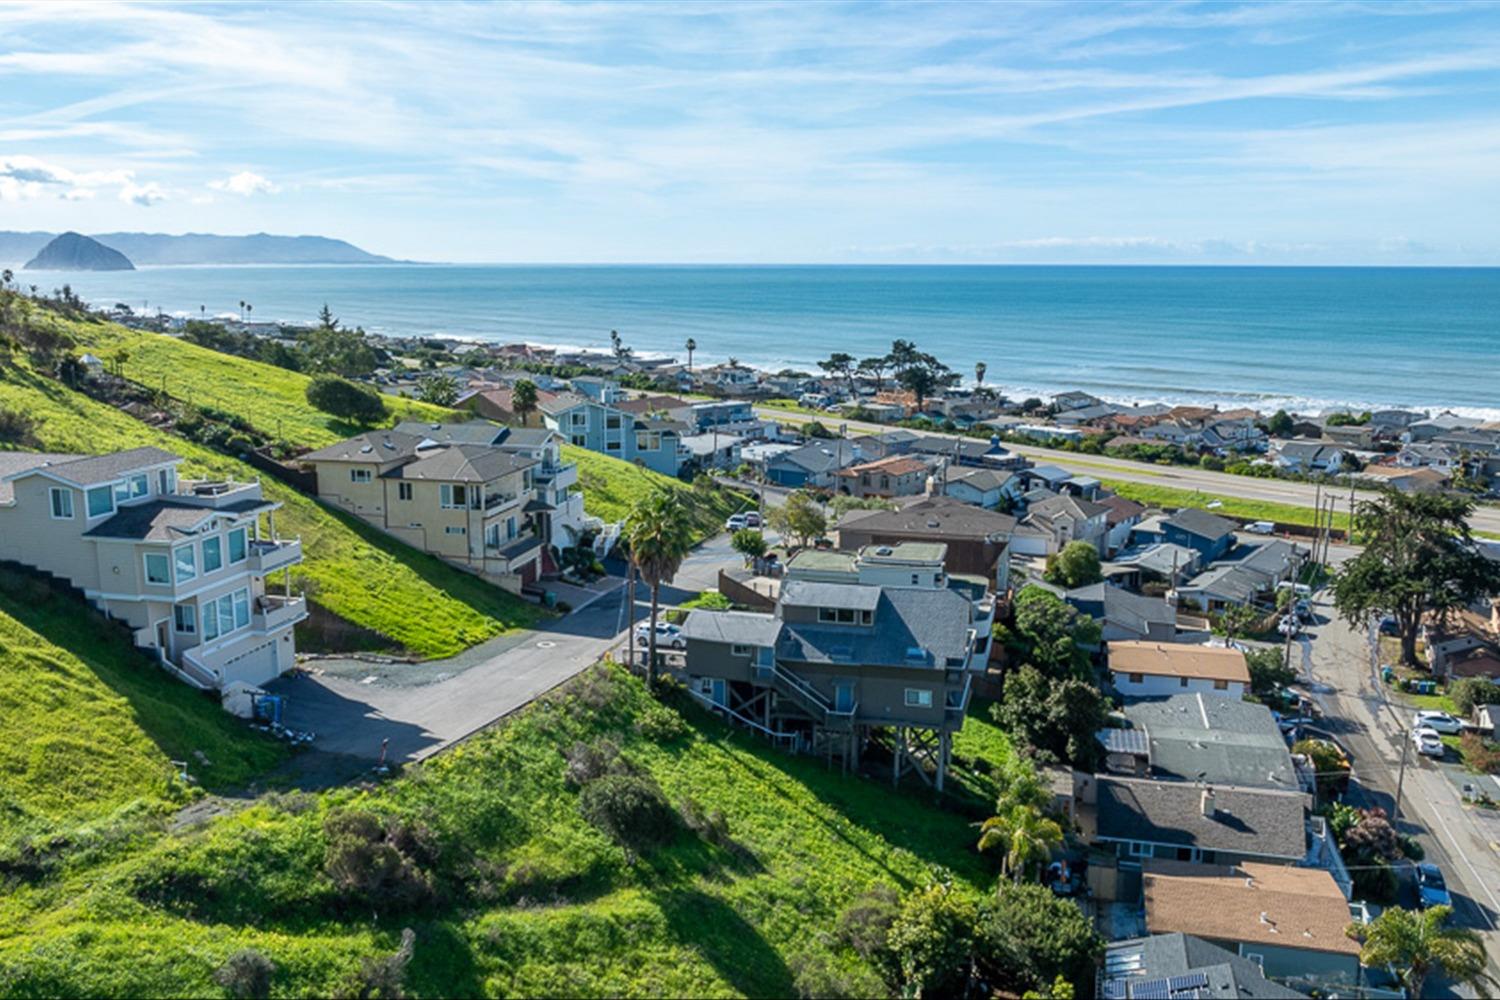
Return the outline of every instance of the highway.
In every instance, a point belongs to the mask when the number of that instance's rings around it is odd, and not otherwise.
[[[1080,475],[1206,493],[1255,501],[1265,501],[1314,508],[1319,490],[1315,484],[1287,480],[1254,478],[1183,466],[1166,466],[1096,455],[1084,455],[1035,446],[1006,442],[1004,446],[1041,464],[1053,464]],[[1473,530],[1500,536],[1500,507],[1480,506],[1470,520]],[[845,420],[829,413],[823,422],[831,427],[845,427],[850,434],[877,433],[893,429],[887,425]],[[768,407],[757,407],[756,412],[761,418],[800,423],[811,418]],[[1350,495],[1348,485],[1332,489],[1338,500],[1338,512],[1346,514]],[[1369,499],[1377,495],[1374,491],[1355,490],[1355,499]],[[950,437],[963,437],[935,432],[923,432]],[[1325,488],[1321,492],[1326,501],[1329,491]]]

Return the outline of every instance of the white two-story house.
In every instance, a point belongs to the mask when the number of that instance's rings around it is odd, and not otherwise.
[[[0,453],[0,559],[15,561],[66,581],[106,614],[129,625],[136,645],[155,651],[170,672],[197,687],[216,690],[237,681],[259,686],[295,665],[293,626],[307,616],[305,598],[292,595],[290,568],[303,559],[300,540],[278,538],[273,514],[281,503],[264,498],[259,483],[179,479],[180,456],[148,446],[106,455]]]

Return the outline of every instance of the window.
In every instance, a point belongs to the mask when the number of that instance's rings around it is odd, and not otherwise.
[[[197,574],[195,553],[192,545],[188,544],[173,550],[176,581],[180,584],[194,579]]]
[[[1153,853],[1153,847],[1150,843],[1134,842],[1127,842],[1127,854],[1132,857],[1147,858],[1151,857]]]
[[[1127,675],[1129,683],[1135,684],[1139,684],[1143,683],[1143,675],[1140,673],[1131,673]]]
[[[869,610],[860,610],[860,623],[867,626],[872,624],[873,616],[873,612]]]
[[[463,509],[469,506],[470,496],[470,491],[465,485],[440,484],[440,505],[446,509]],[[474,500],[478,500],[478,491],[472,491]]]
[[[920,689],[906,688],[905,693],[905,707],[932,708],[932,691],[928,689]]]
[[[919,574],[913,573],[911,576],[911,586],[917,586],[920,582],[920,578]]]
[[[235,628],[248,626],[250,617],[247,590],[242,589],[233,594],[233,608]]]
[[[609,415],[606,419],[606,429],[619,429],[621,425],[621,419],[619,415]]]
[[[204,539],[201,544],[202,548],[202,564],[204,573],[211,573],[221,568],[223,564],[222,551],[222,542],[218,537]]]
[[[217,606],[217,612],[218,630],[220,635],[226,635],[235,629],[234,601],[230,595],[225,595],[214,602]]]
[[[368,483],[372,481],[372,471],[367,468],[355,468],[350,470],[350,478],[352,483]]]
[[[247,555],[247,533],[244,527],[231,530],[228,534],[229,563],[233,564],[243,561]]]
[[[137,498],[145,496],[149,493],[149,480],[147,474],[141,473],[131,477],[129,481],[129,496],[132,498]]]
[[[205,641],[213,640],[218,637],[219,633],[216,605],[217,601],[209,601],[202,605],[203,636]]]
[[[112,490],[109,486],[90,488],[86,494],[87,510],[89,518],[111,513],[114,509],[114,502]]]
[[[176,605],[174,609],[174,621],[175,629],[178,633],[191,634],[196,633],[196,609],[191,605]]]
[[[158,470],[157,476],[158,494],[165,496],[170,495],[173,491],[173,485],[175,481],[175,470],[169,469]]]
[[[743,644],[732,644],[731,649],[731,653],[735,656],[743,656],[747,657],[751,655],[751,647]]]
[[[131,494],[130,489],[130,485],[128,481],[121,481],[113,485],[113,491],[114,501],[116,505],[124,502],[130,499]]]
[[[823,623],[854,624],[856,620],[856,613],[854,609],[840,608],[820,608],[818,614],[818,620]]]
[[[506,536],[507,540],[514,540],[517,536],[517,526],[515,517],[508,517],[506,521]]]
[[[466,535],[466,526],[445,526],[444,531],[446,535]]]
[[[661,449],[661,440],[662,436],[660,432],[637,432],[636,437],[636,449],[642,451],[655,451]]]
[[[149,552],[144,555],[146,579],[148,584],[167,585],[171,584],[170,569],[170,560],[165,553]]]
[[[587,422],[587,414],[583,411],[575,411],[571,416],[571,423],[575,426],[585,426]]]
[[[1220,679],[1214,681],[1214,690],[1227,690],[1228,684],[1227,680]]]
[[[587,440],[585,435],[573,434],[570,439],[571,444],[577,447],[586,447]]]
[[[608,451],[617,452],[621,450],[621,442],[616,440],[606,442],[606,450]]]
[[[498,524],[491,524],[485,528],[485,542],[487,547],[492,548],[498,548],[500,544],[500,533]]]
[[[1188,686],[1188,678],[1184,676],[1179,679],[1180,683],[1180,687],[1185,688]]]
[[[70,519],[74,516],[72,491],[65,488],[52,488],[50,492],[51,508],[51,517],[58,519]]]
[[[411,501],[413,497],[413,488],[411,483],[402,482],[398,484],[398,499],[402,501]]]

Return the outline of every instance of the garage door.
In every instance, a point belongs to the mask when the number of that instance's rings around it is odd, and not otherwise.
[[[278,676],[280,672],[277,659],[276,642],[270,641],[255,647],[227,661],[223,667],[224,684],[239,680],[257,686],[268,682]]]

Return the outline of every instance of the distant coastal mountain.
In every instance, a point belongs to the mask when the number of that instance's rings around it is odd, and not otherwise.
[[[49,241],[23,266],[25,270],[92,271],[135,270],[132,262],[122,253],[92,238],[71,231],[59,235]]]
[[[137,265],[276,264],[282,265],[390,263],[391,258],[369,253],[345,241],[317,236],[283,236],[260,233],[242,236],[224,236],[209,234],[188,234],[106,233],[94,235],[96,240],[117,250]],[[0,261],[24,261],[39,252],[56,234],[41,232],[0,231]]]

